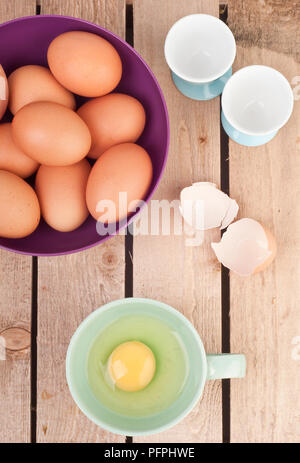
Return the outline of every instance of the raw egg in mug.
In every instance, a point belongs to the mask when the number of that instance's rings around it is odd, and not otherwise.
[[[157,433],[173,426],[186,416],[197,403],[202,394],[206,380],[226,378],[240,378],[244,376],[246,367],[245,357],[240,354],[206,354],[201,340],[196,330],[186,317],[172,307],[158,301],[141,298],[126,298],[109,303],[93,312],[82,322],[71,339],[66,358],[66,375],[71,394],[77,405],[88,418],[106,430],[125,435],[143,435]]]

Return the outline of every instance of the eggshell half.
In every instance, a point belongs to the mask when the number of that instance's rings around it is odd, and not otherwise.
[[[6,171],[0,170],[0,236],[7,238],[22,238],[31,234],[38,226],[40,219],[40,208],[37,196],[32,187],[22,179],[16,175]]]
[[[226,194],[217,188],[215,184],[208,182],[200,182],[196,183],[193,183],[192,186],[184,188],[181,192],[180,197],[180,210],[186,222],[195,230],[206,230],[216,228],[225,228],[233,221],[237,214],[239,208],[237,203]]]
[[[88,180],[86,194],[87,205],[91,214],[95,219],[105,223],[112,223],[126,218],[129,213],[135,210],[140,200],[144,199],[151,184],[153,173],[152,162],[147,152],[141,146],[131,143],[123,143],[115,146],[107,150],[96,162],[92,169]],[[123,201],[120,194],[127,196]]]
[[[87,160],[83,160],[70,166],[60,167],[44,166],[40,166],[36,176],[36,182],[35,187],[39,200],[43,217],[48,224],[53,228],[62,232],[68,232],[76,229],[85,221],[88,216],[88,211],[85,198],[86,188],[88,178],[91,168]]]
[[[265,270],[272,262],[275,258],[277,253],[277,245],[274,237],[271,233],[267,228],[263,227],[268,241],[268,246],[269,256],[263,263],[256,267],[253,273],[258,273]]]
[[[12,136],[12,130],[11,123],[5,123],[0,125],[0,169],[2,169],[14,173],[22,178],[26,178],[33,174],[37,169],[39,165],[36,161],[31,158],[21,151],[18,147],[14,142]]]
[[[86,123],[91,133],[92,139],[92,145],[88,156],[92,158],[97,159],[104,151],[117,144],[128,142],[135,142],[139,138],[143,131],[145,126],[146,118],[144,109],[141,103],[135,98],[126,94],[115,93],[93,99],[89,101],[79,108],[78,114]]]
[[[0,121],[6,111],[8,103],[9,91],[7,79],[6,75],[2,66],[0,64]]]
[[[50,44],[47,55],[49,67],[56,79],[66,88],[76,94],[88,97],[95,97],[104,95],[110,92],[116,87],[120,80],[122,75],[122,63],[119,55],[115,48],[106,40],[95,34],[82,31],[70,31],[57,36]]]
[[[21,150],[30,157],[39,163],[50,166],[64,166],[73,164],[78,162],[86,156],[89,151],[91,144],[91,136],[88,128],[84,121],[72,110],[60,104],[51,102],[33,102],[20,109],[15,116],[12,122],[12,132],[14,141]]]
[[[25,105],[37,101],[46,101],[59,103],[74,110],[76,106],[74,95],[63,87],[53,76],[49,69],[38,65],[28,65],[19,68],[12,72],[8,78],[9,92],[10,92],[9,107],[10,111],[14,114]]]
[[[244,218],[231,224],[223,235],[220,243],[210,243],[213,249],[217,258],[223,265],[241,276],[247,276],[265,269],[272,262],[276,255],[276,245],[275,240],[271,233],[267,230],[258,222],[252,219]]]

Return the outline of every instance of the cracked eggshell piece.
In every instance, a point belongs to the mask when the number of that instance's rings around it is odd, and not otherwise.
[[[217,258],[223,265],[241,276],[247,276],[264,270],[272,262],[276,255],[277,248],[275,240],[272,234],[256,220],[244,218],[231,224],[223,235],[221,241],[217,243],[210,243],[213,249]]]
[[[193,183],[192,186],[184,188],[181,192],[180,197],[180,211],[185,221],[195,230],[207,230],[221,227],[221,229],[225,228],[233,221],[237,214],[239,207],[235,200],[233,200],[226,194],[217,188],[214,183],[206,182],[200,182],[196,183]]]
[[[0,63],[0,121],[6,111],[8,103],[8,96],[9,92],[8,87],[8,83],[6,75],[3,68]]]

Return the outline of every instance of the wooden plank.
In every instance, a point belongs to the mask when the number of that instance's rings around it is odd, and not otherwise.
[[[124,442],[124,438],[104,431],[88,420],[79,410],[70,396],[65,379],[65,356],[70,338],[81,321],[93,310],[105,303],[124,296],[124,276],[125,272],[124,253],[124,237],[118,236],[97,247],[81,253],[68,256],[39,259],[38,337],[37,442]],[[107,27],[121,36],[125,36],[125,4],[123,0],[89,1],[69,1],[41,0],[41,14],[60,14],[80,17]]]
[[[181,17],[193,13],[207,13],[219,16],[219,1],[193,0],[186,2],[179,0],[149,0],[145,1],[135,0],[134,5],[134,45],[151,67],[159,81],[166,99],[170,117],[171,129],[171,141],[167,168],[155,198],[171,200],[178,199],[180,190],[196,181],[210,181],[220,184],[220,140],[219,117],[219,98],[206,102],[196,102],[182,96],[174,86],[164,58],[163,45],[167,32],[173,23]],[[209,243],[219,239],[219,231],[206,232],[204,245],[197,247],[186,247],[184,236],[138,236],[134,238],[133,260],[134,266],[134,295],[153,298],[167,303],[184,313],[196,326],[208,352],[221,352],[221,288],[220,267],[216,262]],[[141,438],[135,438],[134,442],[222,442],[222,421],[221,382],[217,381],[207,384],[201,401],[186,419],[172,429],[157,435]]]
[[[0,376],[0,442],[30,442],[30,340],[31,318],[31,257],[23,256],[0,250]],[[0,23],[4,22],[20,16],[35,15],[35,1],[29,0],[12,0],[11,2],[0,2]]]
[[[262,222],[273,231],[278,243],[278,254],[275,262],[265,272],[244,280],[231,274],[231,349],[246,353],[248,364],[247,379],[231,383],[231,438],[233,442],[300,442],[300,364],[297,348],[300,333],[299,314],[299,285],[300,269],[298,264],[300,225],[298,212],[300,163],[299,155],[300,113],[300,102],[295,100],[294,112],[286,127],[267,145],[253,149],[240,146],[230,141],[230,192],[240,205],[239,217],[252,217]],[[282,72],[290,82],[296,82],[300,73],[299,58],[299,15],[292,0],[284,2],[254,1],[236,2],[229,0],[228,19],[229,25],[236,37],[238,46],[235,70],[250,64],[264,64],[272,66]]]
[[[2,411],[0,415],[0,442],[4,443],[13,442],[30,442],[30,340],[31,318],[31,258],[17,255],[1,250],[0,255],[0,272],[1,276],[0,283],[0,406]]]

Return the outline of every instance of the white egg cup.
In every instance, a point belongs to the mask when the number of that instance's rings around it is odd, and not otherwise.
[[[168,65],[171,70],[172,77],[175,85],[181,93],[190,98],[197,100],[209,100],[221,94],[225,84],[231,75],[232,71],[231,67],[236,55],[236,45],[234,37],[227,25],[222,21],[214,16],[203,14],[193,14],[180,19],[172,26],[167,35],[164,48],[165,56]]]
[[[293,107],[293,93],[288,81],[280,72],[270,67],[261,65],[252,65],[239,70],[229,79],[224,88],[222,96],[222,124],[225,131],[231,139],[242,145],[249,146],[257,146],[265,144],[273,138],[279,129],[285,125],[291,115]]]

